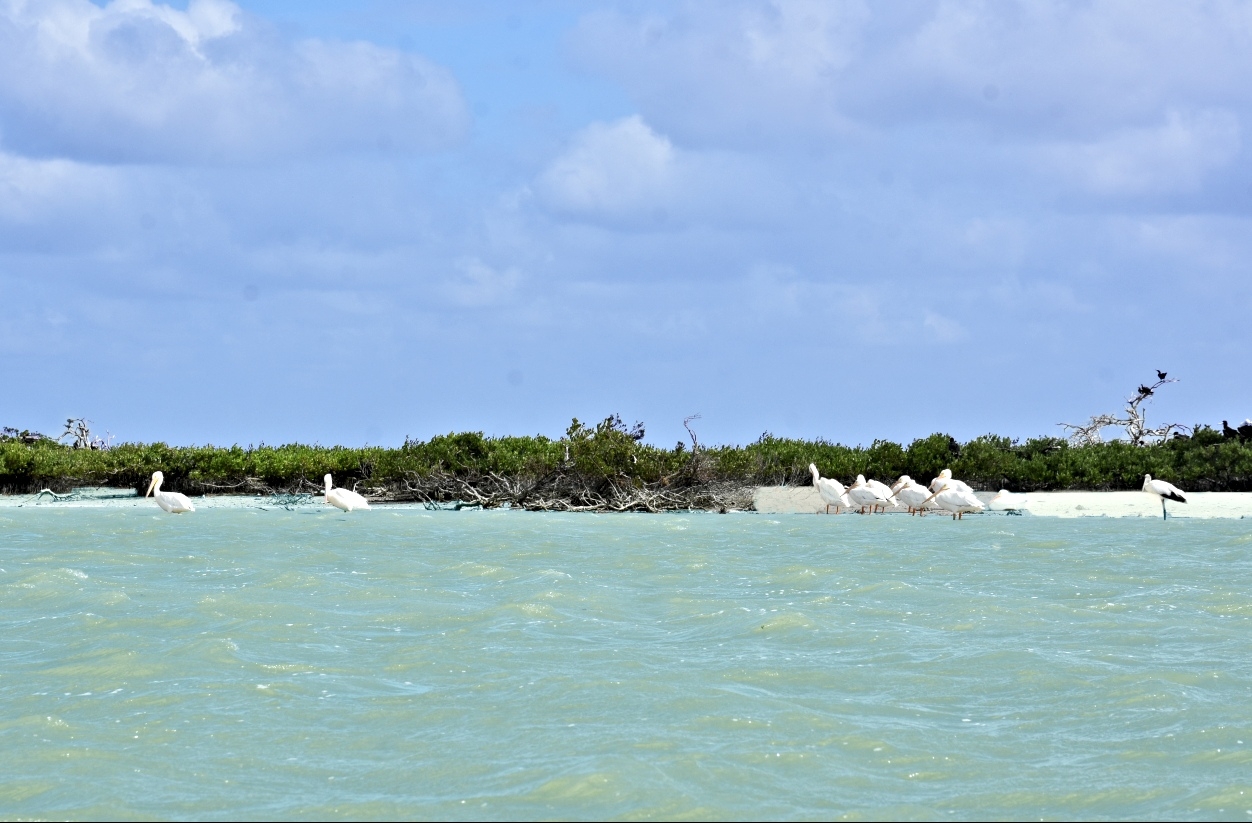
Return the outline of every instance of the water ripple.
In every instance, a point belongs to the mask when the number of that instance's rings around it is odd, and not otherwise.
[[[1251,538],[1245,521],[1049,520],[977,520],[682,515],[609,517],[382,509],[361,518],[311,511],[220,509],[172,519],[140,507],[114,508],[6,508],[0,522],[0,693],[5,751],[0,806],[10,817],[766,817],[1248,817],[1252,804]]]

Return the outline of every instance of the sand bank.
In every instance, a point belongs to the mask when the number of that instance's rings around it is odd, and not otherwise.
[[[1039,492],[1027,494],[1026,513],[1037,516],[1064,517],[1104,516],[1109,517],[1161,517],[1160,503],[1157,498],[1142,492],[1099,492],[1063,491],[1059,492]],[[1188,493],[1188,504],[1167,503],[1170,517],[1252,519],[1252,493],[1216,492]],[[756,510],[765,513],[813,513],[825,511],[825,506],[814,487],[757,487],[753,497]],[[978,497],[984,501],[990,500],[995,494],[979,492]],[[907,513],[901,508],[898,513]]]
[[[1052,517],[1161,517],[1160,502],[1144,492],[1085,492],[1067,491],[1028,493],[1025,514]],[[99,489],[79,489],[72,495],[44,495],[0,496],[0,509],[22,506],[116,508],[141,508],[159,512],[153,499],[139,497],[131,490]],[[1188,494],[1189,504],[1168,503],[1170,517],[1252,519],[1252,493],[1196,492]],[[814,487],[772,487],[756,487],[753,497],[755,510],[769,514],[810,514],[824,512],[825,507]],[[266,497],[223,495],[210,497],[192,497],[193,503],[199,509],[255,508],[259,509],[326,508],[320,495]],[[407,507],[421,504],[403,503],[389,504],[375,503],[374,507],[386,506]],[[985,502],[993,497],[992,493],[978,492],[977,496]],[[895,509],[888,514],[908,514],[904,509]],[[988,512],[987,515],[1003,515],[1003,512]]]

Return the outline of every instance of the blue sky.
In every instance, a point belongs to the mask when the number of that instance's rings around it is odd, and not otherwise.
[[[643,420],[654,443],[677,441],[683,417],[698,412],[704,440],[747,443],[763,432],[857,443],[949,432],[963,439],[990,431],[1020,437],[1058,433],[1055,424],[1111,410],[1157,367],[1183,380],[1160,394],[1148,420],[1217,423],[1252,416],[1251,346],[1252,164],[1242,136],[1252,112],[1252,4],[1231,2],[913,2],[461,3],[0,0],[0,424],[54,431],[67,416],[86,416],[124,441],[393,443],[453,430],[560,435],[571,417]]]

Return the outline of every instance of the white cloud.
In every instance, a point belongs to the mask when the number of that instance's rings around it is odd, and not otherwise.
[[[769,215],[769,206],[782,196],[775,176],[745,155],[722,151],[682,151],[636,115],[608,123],[594,122],[574,135],[563,153],[553,159],[535,180],[533,190],[545,208],[568,217],[632,228],[659,229],[679,227],[701,219],[732,223]]]
[[[588,13],[572,38],[574,54],[586,65],[622,82],[649,123],[685,146],[744,146],[767,140],[805,141],[838,139],[902,125],[941,122],[971,122],[999,137],[1011,135],[1017,140],[1095,140],[1120,129],[1140,127],[1184,106],[1242,111],[1252,107],[1252,87],[1244,81],[1252,71],[1252,4],[1228,0],[1179,4],[1170,0],[1113,0],[1097,4],[1058,0],[941,0],[902,4],[800,0],[740,0],[718,3],[689,0],[660,14]]]
[[[899,24],[847,79],[856,91],[848,96],[849,110],[870,121],[885,124],[934,119],[969,119],[990,125],[1000,131],[1090,138],[1106,130],[1144,124],[1184,101],[1212,105],[1218,101],[1252,103],[1252,90],[1240,79],[1252,66],[1252,6],[1233,0],[1180,4],[1167,0],[1113,0],[1094,4],[1067,0],[1020,0],[988,3],[981,0],[942,0]]]
[[[462,136],[468,116],[457,83],[447,71],[420,57],[369,44],[311,40],[286,42],[227,0],[192,0],[184,12],[146,0],[116,0],[101,8],[85,0],[0,0],[0,134],[6,149],[33,156],[56,156],[103,162],[232,161],[336,150],[423,150],[447,145]]]
[[[593,123],[575,135],[565,153],[552,162],[537,181],[537,191],[556,208],[573,212],[621,216],[652,208],[662,208],[674,199],[679,170],[676,153],[669,140],[655,133],[637,115],[611,123]]]
[[[498,269],[488,265],[476,257],[467,257],[456,262],[459,276],[444,283],[445,294],[455,303],[462,306],[474,308],[500,303],[512,295],[521,279],[520,273],[516,268]]]
[[[828,271],[802,272],[790,265],[775,263],[759,263],[750,267],[744,276],[727,280],[721,291],[735,295],[732,327],[757,333],[766,341],[783,328],[796,330],[810,345],[808,356],[824,367],[855,365],[867,357],[878,358],[894,355],[900,345],[912,345],[911,337],[916,330],[910,318],[916,310],[917,298],[911,294],[898,294],[889,283],[876,282],[856,271],[833,273]]]
[[[1121,129],[1095,141],[1061,143],[1040,147],[1039,154],[1046,166],[1093,193],[1111,195],[1188,191],[1196,190],[1210,173],[1227,165],[1237,156],[1241,147],[1240,123],[1232,113],[1218,110],[1187,114],[1176,111],[1169,112],[1163,124],[1151,127]]]
[[[58,159],[32,159],[0,151],[0,253],[29,252],[58,255],[79,253],[88,248],[99,248],[117,243],[127,227],[126,200],[132,187],[118,169]]]
[[[114,175],[102,169],[64,160],[35,160],[0,152],[0,223],[33,225],[50,219],[54,214],[84,203],[99,206],[101,197],[110,193],[115,187]]]
[[[958,321],[932,311],[928,310],[924,312],[923,327],[933,340],[940,343],[949,343],[958,341],[968,336],[965,329]]]
[[[687,3],[670,14],[631,16],[616,12],[597,11],[586,16],[573,36],[574,50],[581,60],[620,79],[640,104],[649,118],[686,139],[744,146],[800,121],[823,133],[838,127],[841,119],[834,106],[833,80],[854,58],[860,30],[868,15],[862,1],[833,3],[822,0],[781,0],[777,2]]]

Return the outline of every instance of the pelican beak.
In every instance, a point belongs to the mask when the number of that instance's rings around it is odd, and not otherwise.
[[[927,503],[931,501],[940,493],[945,489],[941,489],[933,494],[924,501],[920,504],[923,506]]]
[[[153,478],[144,496],[146,497],[151,495],[156,482],[155,478]]]

